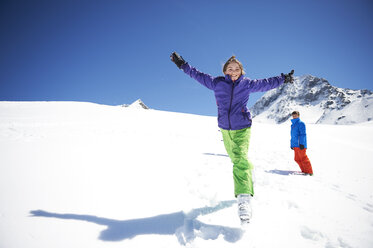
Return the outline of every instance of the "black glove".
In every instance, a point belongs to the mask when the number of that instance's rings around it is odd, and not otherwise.
[[[300,144],[299,146],[302,151],[304,149],[304,145]]]
[[[285,79],[284,83],[292,83],[294,82],[293,73],[294,75],[294,71],[293,69],[290,73],[286,74],[281,73],[281,76],[285,77]]]
[[[170,57],[171,60],[176,64],[179,69],[181,69],[181,66],[185,64],[186,63],[185,61],[178,53],[174,52],[173,52]]]
[[[292,148],[291,146],[291,150],[294,150],[293,146]]]

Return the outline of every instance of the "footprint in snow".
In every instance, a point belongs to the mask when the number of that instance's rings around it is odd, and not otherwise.
[[[314,230],[311,229],[306,226],[302,226],[304,227],[301,227],[300,231],[303,238],[315,241],[319,241],[321,239],[325,238],[323,234],[321,232]]]
[[[333,184],[332,187],[332,189],[336,191],[341,192],[340,186],[336,184]]]
[[[347,197],[348,198],[352,200],[356,201],[356,195],[352,194],[348,194]]]
[[[299,208],[298,204],[292,201],[288,201],[287,203],[288,205],[288,209],[293,209],[291,208],[299,209]]]
[[[372,213],[373,213],[373,205],[368,203],[369,204],[367,204],[362,208],[369,212]]]

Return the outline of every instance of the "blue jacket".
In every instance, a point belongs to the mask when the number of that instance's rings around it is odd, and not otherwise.
[[[295,147],[299,147],[300,144],[304,145],[304,148],[307,148],[306,125],[298,118],[294,119],[291,119],[292,124],[291,127],[291,148]]]
[[[218,110],[218,126],[223,129],[228,130],[238,130],[251,127],[252,121],[251,115],[246,105],[249,99],[250,93],[267,91],[277,87],[284,83],[284,77],[280,76],[257,80],[252,80],[241,75],[241,77],[234,82],[231,80],[230,75],[214,77],[199,71],[187,63],[181,66],[181,69],[192,78],[196,80],[209,89],[214,91]]]

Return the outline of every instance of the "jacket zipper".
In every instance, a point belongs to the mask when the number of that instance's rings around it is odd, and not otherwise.
[[[235,82],[233,82],[232,86],[231,97],[230,102],[230,106],[228,112],[229,129],[230,131],[231,129],[231,125],[230,114],[232,105],[233,97],[233,93],[235,85]]]

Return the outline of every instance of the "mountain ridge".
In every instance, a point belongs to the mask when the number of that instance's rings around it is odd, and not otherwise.
[[[354,124],[373,120],[373,92],[365,89],[359,90],[354,90],[346,88],[339,88],[332,85],[326,79],[307,74],[299,77],[295,77],[295,82],[292,84],[284,84],[277,88],[267,92],[258,100],[250,110],[256,121],[265,122],[274,122],[279,124],[289,120],[291,111],[297,110],[301,112],[302,119],[309,123],[324,124]]]

